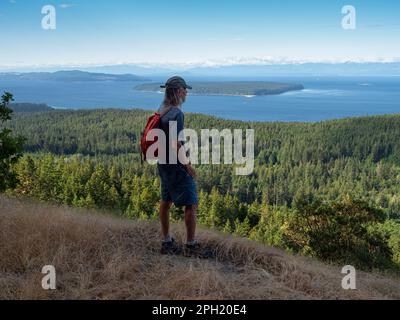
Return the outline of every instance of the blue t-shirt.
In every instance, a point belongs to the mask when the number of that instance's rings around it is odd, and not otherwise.
[[[166,163],[169,164],[169,151],[173,152],[172,156],[176,159],[177,165],[181,165],[178,158],[174,148],[170,145],[169,136],[169,127],[171,120],[176,122],[177,133],[176,140],[179,140],[179,133],[184,130],[184,115],[179,107],[170,107],[166,114],[161,117],[160,129],[164,131],[166,138]],[[168,109],[162,107],[158,110],[161,113]],[[184,145],[184,140],[180,142]]]

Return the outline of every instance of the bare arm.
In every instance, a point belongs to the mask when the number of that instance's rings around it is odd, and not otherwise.
[[[192,176],[193,180],[197,178],[197,175],[194,168],[192,166],[189,159],[186,154],[186,149],[184,153],[183,152],[185,159],[185,163],[187,164],[183,164],[188,173]],[[175,141],[172,145],[178,155],[181,148],[183,148],[185,149],[185,146],[179,141],[175,140]]]

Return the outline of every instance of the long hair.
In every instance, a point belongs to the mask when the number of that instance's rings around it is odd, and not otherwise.
[[[164,99],[162,105],[163,106],[166,108],[168,108],[174,106],[178,106],[181,104],[181,100],[178,95],[178,88],[166,88],[165,93]]]

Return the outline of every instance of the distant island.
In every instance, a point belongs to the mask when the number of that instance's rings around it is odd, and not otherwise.
[[[20,113],[24,112],[26,113],[35,112],[39,112],[54,111],[55,109],[45,104],[24,103],[23,103],[11,103],[10,106],[12,110],[16,113]]]
[[[260,81],[227,81],[225,82],[191,82],[190,85],[194,88],[189,92],[195,95],[217,95],[250,96],[276,95],[291,91],[303,90],[304,86],[300,84],[289,84]],[[142,84],[135,87],[134,90],[155,92],[164,91],[160,87],[161,83],[150,83],[146,84]]]
[[[29,80],[52,81],[145,81],[149,80],[143,77],[131,74],[117,74],[95,73],[81,71],[75,70],[70,71],[44,72],[16,73],[0,73],[0,80],[6,81],[7,80]]]

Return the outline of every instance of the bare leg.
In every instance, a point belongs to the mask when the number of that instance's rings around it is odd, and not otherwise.
[[[161,201],[160,206],[160,216],[161,228],[163,239],[165,239],[168,235],[169,237],[169,212],[172,205],[172,202]]]
[[[196,216],[197,206],[195,205],[190,205],[185,207],[185,221],[187,232],[187,242],[191,242],[195,239],[196,225]]]

